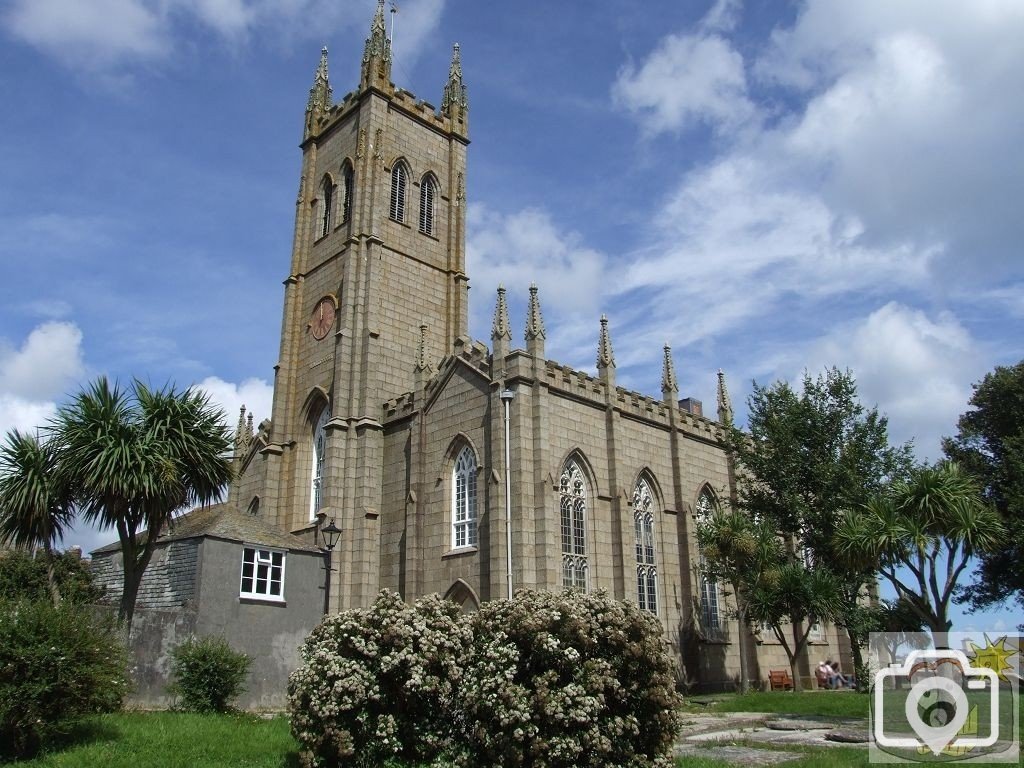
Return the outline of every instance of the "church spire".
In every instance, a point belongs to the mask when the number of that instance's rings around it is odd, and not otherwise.
[[[463,125],[462,133],[465,133],[465,125],[468,107],[467,89],[463,82],[460,49],[460,45],[456,42],[453,46],[453,51],[448,81],[444,88],[441,105],[441,114]]]
[[[718,372],[717,402],[718,421],[724,425],[731,425],[733,421],[733,410],[731,400],[726,386],[725,375],[720,368]]]
[[[493,349],[493,357],[494,361],[504,360],[509,351],[509,344],[512,339],[504,285],[498,285],[497,296],[492,327],[491,337]]]
[[[601,327],[598,346],[597,365],[599,369],[602,368],[615,367],[614,355],[608,330],[608,320],[606,315],[602,314],[600,322]]]
[[[384,0],[378,0],[376,12],[371,25],[370,36],[365,42],[360,85],[362,90],[374,86],[385,90],[390,84],[392,54],[390,41],[387,37],[384,19]]]
[[[525,335],[528,353],[535,358],[540,359],[545,356],[544,343],[546,335],[540,304],[537,284],[530,284]]]
[[[670,346],[665,344],[661,387],[662,392],[666,399],[672,402],[676,400],[678,393],[678,384],[676,375]]]
[[[317,118],[329,111],[332,105],[332,89],[329,83],[328,68],[328,48],[323,46],[319,64],[315,73],[313,84],[310,88],[306,111],[306,128],[305,133],[307,137],[314,131]]]

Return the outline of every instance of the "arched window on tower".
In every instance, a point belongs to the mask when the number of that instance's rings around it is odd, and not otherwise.
[[[465,446],[459,454],[453,470],[452,481],[452,549],[477,546],[477,460],[470,446]]]
[[[654,517],[655,513],[653,496],[646,480],[641,478],[635,487],[633,499],[636,542],[637,582],[637,599],[639,607],[657,615],[657,571],[655,551]]]
[[[588,563],[586,541],[587,488],[584,476],[577,462],[570,459],[566,464],[561,474],[559,486],[563,572],[563,588],[568,589],[575,588],[586,590],[588,585]]]
[[[332,179],[328,176],[323,179],[321,195],[319,238],[330,233],[334,193],[334,187]]]
[[[310,519],[314,520],[322,505],[324,476],[324,463],[326,451],[326,425],[330,418],[330,408],[325,405],[322,409],[312,431],[312,466],[310,500]]]
[[[404,223],[406,219],[406,200],[408,177],[408,170],[404,162],[398,161],[393,165],[391,176],[390,211],[390,218],[398,222]]]
[[[427,174],[422,180],[420,190],[419,231],[424,234],[429,235],[434,235],[435,209],[435,202],[437,190],[437,185],[433,175]]]
[[[717,582],[706,575],[706,563],[703,552],[699,552],[698,569],[698,577],[700,584],[700,604],[702,624],[705,631],[712,634],[718,634],[721,629],[721,620],[719,606],[719,591]],[[696,521],[698,525],[713,516],[717,505],[714,498],[706,487],[701,493],[698,499],[696,509]]]
[[[346,223],[351,220],[353,205],[354,191],[354,171],[350,162],[346,161],[342,168],[343,193],[341,214],[342,218],[342,223]]]

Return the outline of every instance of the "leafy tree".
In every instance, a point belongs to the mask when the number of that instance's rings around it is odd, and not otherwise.
[[[758,519],[768,521],[797,549],[807,548],[817,571],[830,570],[842,604],[833,618],[849,633],[858,679],[864,679],[861,649],[866,642],[869,626],[863,619],[862,604],[865,588],[874,581],[873,570],[837,559],[832,536],[843,511],[858,508],[884,489],[892,479],[906,477],[912,467],[910,445],[892,446],[889,442],[886,417],[860,404],[853,374],[831,367],[815,379],[805,372],[799,393],[784,381],[765,388],[756,384],[748,402],[748,433],[733,429],[728,440],[745,481],[739,484],[739,506]]]
[[[952,623],[948,616],[949,606],[960,577],[974,555],[991,551],[1006,534],[998,514],[984,502],[976,482],[954,462],[943,462],[934,467],[924,467],[915,471],[910,479],[896,484],[892,494],[879,495],[864,507],[845,513],[835,535],[838,556],[855,568],[874,568],[893,585],[899,598],[932,632],[937,647],[944,647]]]
[[[973,409],[959,417],[957,437],[944,439],[943,448],[946,455],[980,480],[983,496],[1000,514],[1008,533],[991,551],[980,552],[974,583],[962,591],[974,608],[985,608],[1012,599],[1024,608],[1024,360],[1013,367],[998,367],[974,387],[974,393],[969,402]]]
[[[92,573],[80,556],[70,552],[47,554],[41,550],[31,554],[22,550],[15,550],[0,556],[0,600],[21,601],[51,600],[49,575],[52,574],[63,601],[76,604],[86,604],[99,602],[104,590],[94,584]]]
[[[60,603],[61,597],[53,567],[53,558],[49,556],[74,518],[71,487],[66,477],[57,471],[57,456],[53,442],[15,430],[7,434],[6,442],[0,449],[0,540],[29,551],[41,548],[47,555],[46,559],[49,590],[55,606]]]
[[[180,391],[172,387],[155,390],[136,380],[130,393],[100,378],[59,410],[52,431],[57,451],[57,471],[73,489],[84,520],[117,529],[123,561],[123,587],[118,617],[128,637],[140,583],[156,546],[158,534],[176,511],[188,505],[207,504],[217,499],[231,478],[230,439],[222,410],[210,405],[207,395],[192,388]]]

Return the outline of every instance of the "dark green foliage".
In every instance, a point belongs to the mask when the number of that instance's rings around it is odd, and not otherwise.
[[[95,609],[65,601],[59,607],[43,600],[34,602],[0,600],[0,759],[30,756],[56,737],[67,732],[82,716],[117,710],[127,689],[126,658],[111,621]]]
[[[231,702],[245,690],[244,682],[252,660],[247,655],[233,650],[224,638],[191,638],[173,649],[171,671],[174,680],[167,690],[179,698],[178,708],[194,712],[225,712],[231,710]]]
[[[56,584],[63,599],[75,603],[97,603],[105,592],[102,588],[95,586],[91,572],[79,556],[69,552],[48,554],[40,550],[34,555],[18,550],[0,555],[0,599],[15,600],[49,600],[51,596],[47,574],[52,566]]]
[[[963,591],[963,595],[976,608],[985,608],[1012,599],[1024,608],[1024,360],[1014,366],[997,368],[976,385],[969,404],[973,408],[959,418],[957,437],[944,440],[943,447],[946,455],[980,480],[984,497],[999,513],[1008,534],[992,551],[981,553],[975,574],[976,582]]]

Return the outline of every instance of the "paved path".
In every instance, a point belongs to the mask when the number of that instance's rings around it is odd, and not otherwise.
[[[686,715],[675,750],[677,756],[699,756],[718,760],[739,766],[770,766],[801,758],[805,755],[783,749],[788,745],[799,745],[823,747],[859,745],[867,746],[867,727],[863,720],[821,719],[806,717],[790,717],[764,713],[696,713]]]

